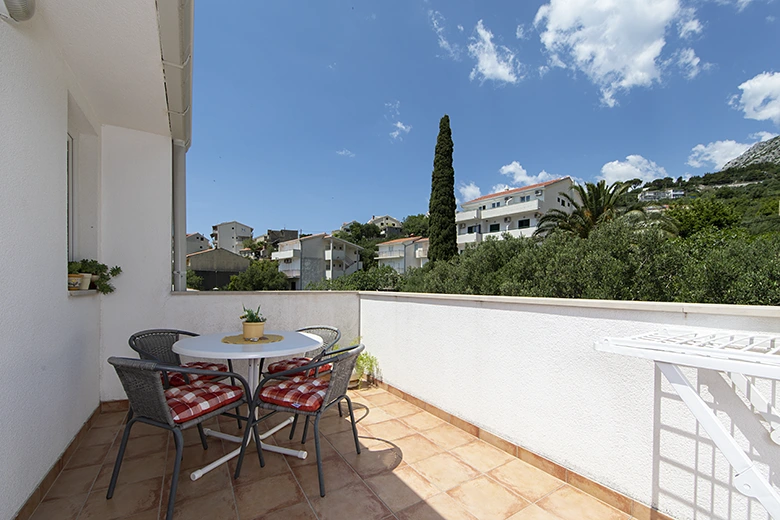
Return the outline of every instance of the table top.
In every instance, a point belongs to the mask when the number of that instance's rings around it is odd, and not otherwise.
[[[246,344],[234,344],[224,343],[220,340],[226,336],[241,334],[241,332],[225,332],[182,338],[173,345],[173,351],[178,354],[195,357],[225,359],[253,359],[277,357],[302,353],[322,347],[323,343],[322,338],[313,334],[291,331],[278,331],[265,329],[265,335],[274,334],[284,337],[281,341],[270,343]]]

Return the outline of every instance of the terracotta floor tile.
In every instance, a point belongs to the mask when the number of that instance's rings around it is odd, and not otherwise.
[[[289,441],[286,437],[281,441],[277,441],[278,445],[289,449],[306,451],[308,454],[306,459],[302,459],[292,456],[285,456],[287,463],[292,467],[307,465],[312,464],[316,464],[316,456],[313,430],[310,430],[306,444],[301,444],[296,433],[296,439]],[[339,457],[338,453],[332,445],[326,440],[325,436],[321,437],[321,455],[323,461],[334,457]]]
[[[93,466],[102,464],[111,447],[110,445],[104,444],[103,445],[85,446],[81,446],[75,451],[73,455],[67,463],[64,469],[74,469],[89,466]]]
[[[346,463],[341,457],[336,457],[323,461],[324,484],[327,494],[342,487],[353,484],[360,481],[360,478],[350,465]],[[319,497],[319,481],[316,463],[293,468],[293,472],[305,494],[309,497]]]
[[[418,409],[418,413],[411,415],[404,416],[400,420],[411,428],[417,431],[422,432],[435,428],[442,425],[446,424],[444,421],[428,413]]]
[[[188,469],[193,470],[204,466],[220,458],[226,453],[221,440],[212,438],[209,443],[209,449],[204,451],[200,444],[196,444],[184,447],[181,465],[181,469]],[[176,453],[173,440],[168,445],[166,467],[166,472],[171,472],[175,463],[175,455]],[[228,443],[230,450],[237,448],[238,444]]]
[[[379,423],[372,424],[366,427],[370,435],[380,439],[391,441],[412,435],[416,432],[400,421],[396,419],[391,419],[391,420]]]
[[[149,435],[128,439],[124,459],[125,460],[144,457],[153,454],[164,454],[170,439],[170,446],[173,446],[173,439],[171,433],[164,434]],[[114,463],[121,443],[121,433],[111,448],[104,461]]]
[[[67,469],[61,472],[52,486],[47,493],[43,501],[79,495],[86,495],[90,490],[100,470],[100,466],[95,465],[72,469]]]
[[[432,497],[425,501],[421,502],[402,511],[397,514],[398,520],[476,520],[474,516],[467,512],[460,504],[445,493],[443,493]]]
[[[126,411],[119,412],[103,413],[98,416],[92,426],[92,428],[114,427],[118,427],[124,423],[124,420],[127,415]]]
[[[317,520],[316,516],[308,502],[302,502],[292,506],[258,517],[257,520]]]
[[[233,479],[238,459],[234,458],[228,462],[229,475],[235,485],[239,485],[257,481],[282,474],[291,472],[284,455],[267,451],[264,452],[264,458],[265,466],[261,468],[254,445],[251,445],[245,455],[240,476],[237,480]]]
[[[356,449],[353,435],[351,431],[347,431],[329,435],[325,437],[336,450],[343,454],[348,453],[356,453]],[[387,444],[383,441],[375,438],[369,434],[367,430],[363,429],[359,429],[358,434],[358,440],[362,450],[381,444]]]
[[[355,418],[358,425],[368,426],[370,425],[387,421],[394,419],[395,417],[381,408],[375,407],[376,408],[364,409],[355,411]]]
[[[306,498],[292,475],[288,473],[246,484],[234,486],[234,491],[238,509],[239,517],[250,519],[303,502]]]
[[[491,471],[489,475],[511,490],[532,502],[536,501],[548,494],[564,485],[564,482],[533,466],[525,462],[516,459]]]
[[[386,505],[393,511],[397,512],[439,493],[439,490],[420,474],[408,465],[391,472],[386,472],[370,478],[366,482]]]
[[[387,413],[397,418],[399,418],[418,413],[422,410],[406,401],[400,401],[398,402],[383,406],[382,409]]]
[[[232,482],[232,476],[228,476],[228,469],[227,465],[223,465],[207,473],[196,481],[192,481],[190,477],[190,470],[184,470],[180,471],[176,496],[176,504],[183,503],[197,497],[206,495],[223,490],[229,490]],[[172,473],[166,473],[163,483],[162,503],[167,504],[172,477]]]
[[[379,407],[384,407],[384,406],[396,403],[403,402],[401,399],[387,392],[380,393],[364,396],[367,400],[372,406]]]
[[[418,471],[438,488],[443,491],[448,490],[456,486],[472,479],[478,476],[479,472],[453,455],[446,453],[441,453],[425,459],[412,465],[412,467]]]
[[[75,520],[79,514],[87,498],[87,494],[85,493],[80,495],[60,498],[41,502],[32,515],[29,520]]]
[[[130,439],[152,435],[170,435],[170,432],[155,426],[139,422],[135,422],[131,429]],[[118,439],[121,440],[123,428],[118,429]]]
[[[444,424],[424,432],[424,435],[436,444],[447,450],[455,448],[474,441],[475,437],[452,425],[444,423]]]
[[[115,438],[121,430],[113,428],[92,428],[87,433],[81,443],[81,446],[91,446],[105,444],[112,444]]]
[[[159,520],[159,513],[157,509],[152,510],[140,513],[126,517],[124,517],[120,520]],[[163,519],[165,516],[163,513]]]
[[[516,459],[510,455],[480,440],[475,441],[453,449],[452,448],[451,452],[479,471],[486,472]]]
[[[234,499],[232,490],[228,489],[225,489],[214,492],[201,495],[182,501],[177,499],[174,511],[174,520],[188,520],[197,519],[222,520],[237,520],[236,504]],[[167,506],[167,502],[163,502],[161,509],[164,516]]]
[[[331,415],[320,420],[319,426],[321,434],[331,434],[351,430],[351,424],[350,419],[346,416],[342,418],[337,415]],[[299,441],[304,427],[304,420],[300,420],[295,435]],[[314,418],[310,418],[309,434],[308,439],[313,435],[313,428]],[[289,430],[285,430],[285,434],[289,435]]]
[[[587,494],[568,485],[566,485],[535,503],[545,510],[565,520],[627,520],[630,516],[615,509]]]
[[[406,463],[411,464],[432,456],[443,451],[443,448],[433,443],[425,437],[419,433],[392,441],[401,451],[402,458]]]
[[[320,520],[343,520],[347,519],[366,520],[380,520],[392,514],[363,482],[358,482],[331,492],[327,492],[326,496],[310,498],[312,507]]]
[[[560,520],[560,517],[554,515],[542,509],[534,504],[529,505],[517,513],[511,516],[508,520]]]
[[[108,500],[105,496],[105,490],[99,490],[91,492],[80,515],[78,520],[112,520],[155,509],[160,505],[162,485],[161,477],[117,487],[112,499]]]
[[[485,476],[481,476],[448,491],[449,495],[458,502],[467,510],[480,520],[505,520],[527,506],[529,502],[512,493],[495,481]]]
[[[138,482],[151,478],[163,476],[165,471],[165,455],[156,454],[152,454],[147,456],[136,459],[124,460],[121,466],[117,486]],[[101,468],[92,490],[107,489],[109,485],[114,466],[114,461],[107,461]]]
[[[354,453],[347,453],[343,455],[344,458],[361,477],[365,479],[383,472],[395,469],[403,462],[400,449],[390,445],[384,445],[388,447],[380,446],[362,451],[360,455]]]

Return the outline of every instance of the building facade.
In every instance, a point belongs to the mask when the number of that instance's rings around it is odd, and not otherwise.
[[[217,288],[225,287],[230,281],[231,277],[247,270],[251,262],[251,260],[225,249],[217,249],[215,248],[193,253],[187,255],[186,260],[187,269],[192,271],[203,279],[203,290],[211,290]]]
[[[210,241],[203,235],[199,233],[191,233],[187,235],[187,255],[194,253],[210,249],[211,247]]]
[[[378,244],[377,261],[379,266],[387,266],[391,267],[400,274],[406,273],[409,269],[422,267],[427,261],[428,239],[419,237],[407,237]]]
[[[573,182],[569,176],[545,182],[486,195],[461,204],[461,211],[456,212],[457,240],[460,253],[470,244],[480,243],[488,237],[501,238],[505,232],[515,237],[531,236],[537,228],[539,219],[550,209],[572,212],[571,205],[559,194],[563,192],[571,195]]]
[[[678,189],[668,189],[664,190],[643,190],[638,196],[638,200],[641,202],[646,202],[664,200],[672,200],[682,198],[685,196],[685,191]]]
[[[253,228],[235,221],[221,223],[213,226],[211,235],[213,242],[214,248],[225,249],[237,254],[244,248],[243,244],[244,240],[252,239]]]
[[[278,243],[278,251],[272,253],[272,259],[279,261],[279,271],[285,274],[290,282],[290,290],[304,290],[309,284],[338,278],[355,272],[362,269],[359,252],[362,248],[356,245],[328,234],[323,233]]]
[[[381,235],[387,237],[399,235],[402,231],[402,223],[398,220],[388,215],[381,216],[373,216],[366,224],[373,224],[379,227]]]

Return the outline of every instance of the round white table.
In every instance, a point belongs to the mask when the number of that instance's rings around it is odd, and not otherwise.
[[[263,359],[298,354],[322,347],[323,343],[321,338],[313,334],[290,331],[265,330],[265,335],[281,335],[283,339],[274,343],[234,344],[221,342],[224,337],[234,335],[230,333],[220,333],[182,338],[173,345],[173,351],[178,354],[192,357],[218,359],[247,360],[249,364],[248,382],[253,395],[260,382],[260,364]],[[240,447],[210,464],[191,473],[191,479],[196,480],[213,469],[239,455]],[[306,451],[293,450],[263,443],[261,442],[261,449],[305,459],[307,455]],[[206,435],[234,442],[241,443],[243,438],[204,428]],[[261,440],[266,438],[294,422],[292,417],[259,436]]]

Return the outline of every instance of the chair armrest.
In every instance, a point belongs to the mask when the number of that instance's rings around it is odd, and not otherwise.
[[[220,371],[201,369],[190,368],[177,365],[170,365],[161,363],[157,363],[156,369],[162,371],[171,371],[186,374],[201,375],[221,377],[232,377],[240,381],[244,388],[247,399],[251,398],[252,392],[246,379],[238,373],[226,371],[227,372]]]

